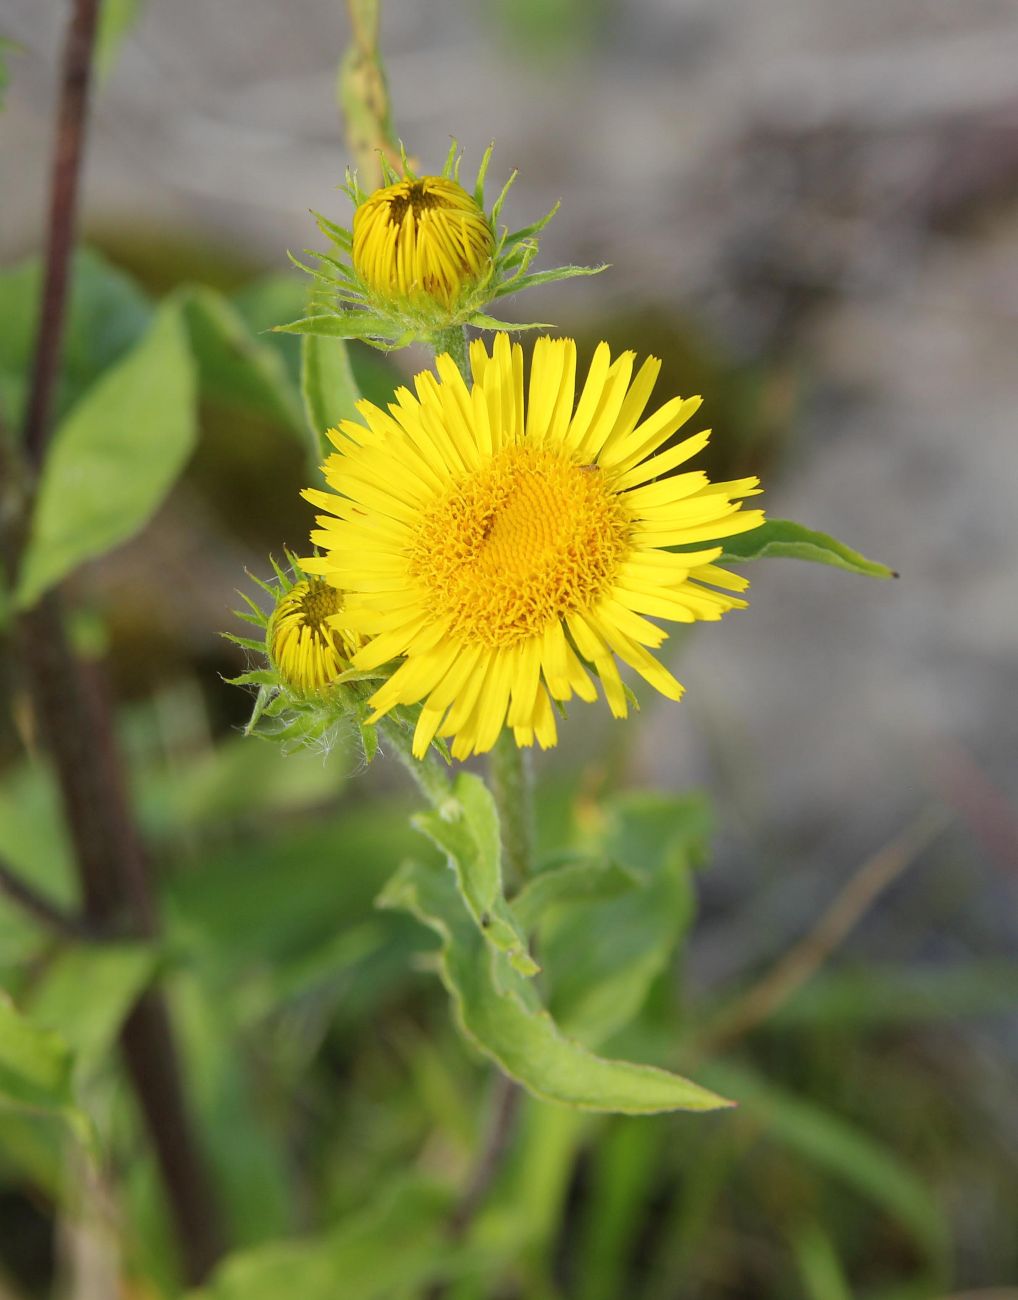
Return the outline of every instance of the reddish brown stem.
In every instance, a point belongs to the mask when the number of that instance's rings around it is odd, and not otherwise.
[[[18,626],[20,658],[26,671],[40,739],[52,759],[75,854],[88,933],[152,938],[157,932],[156,909],[141,841],[130,809],[114,730],[112,706],[100,668],[77,660],[67,641],[59,596],[52,593],[20,618]],[[223,1250],[214,1192],[191,1124],[167,1008],[160,992],[152,988],[141,997],[122,1027],[120,1042],[126,1066],[156,1154],[179,1239],[185,1274],[190,1284],[203,1281]]]
[[[17,619],[17,650],[26,675],[40,738],[51,758],[73,847],[88,932],[153,937],[157,930],[156,909],[140,839],[130,806],[113,724],[113,710],[99,667],[79,660],[68,643],[59,593],[51,593]],[[180,1242],[184,1273],[189,1284],[203,1281],[223,1250],[212,1186],[190,1121],[167,1008],[160,992],[153,988],[142,995],[123,1025],[120,1040],[126,1066],[154,1148]],[[25,458],[35,471],[41,465],[48,437],[61,354],[92,58],[99,0],[74,0],[64,57],[53,170],[43,290],[25,426]],[[19,497],[18,517],[5,521],[4,565],[12,579],[25,529],[28,492]]]
[[[86,126],[93,51],[100,0],[75,0],[64,52],[55,146],[53,156],[44,279],[33,368],[25,419],[25,446],[28,459],[37,468],[41,463],[49,430],[53,398],[59,367],[65,318],[70,258],[74,243],[79,182]]]

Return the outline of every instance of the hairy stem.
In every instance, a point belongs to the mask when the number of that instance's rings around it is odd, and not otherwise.
[[[401,167],[400,151],[393,136],[388,89],[383,64],[378,47],[379,0],[346,0],[351,29],[351,41],[341,60],[337,83],[338,102],[345,119],[347,145],[356,162],[359,180],[369,191],[379,187],[383,180],[381,161],[382,156],[397,170]]]
[[[422,760],[412,756],[412,736],[407,730],[389,718],[382,718],[377,725],[380,733],[387,743],[391,751],[407,771],[421,792],[433,807],[438,808],[452,795],[452,787],[448,776],[433,755],[429,754]]]
[[[502,840],[504,874],[511,885],[517,889],[529,876],[533,869],[534,832],[533,785],[529,751],[518,748],[510,730],[504,728],[489,757],[489,778],[499,817]]]
[[[468,345],[465,329],[461,327],[454,327],[447,330],[440,331],[434,336],[433,344],[436,357],[447,352],[452,358],[463,377],[469,388],[471,382]]]

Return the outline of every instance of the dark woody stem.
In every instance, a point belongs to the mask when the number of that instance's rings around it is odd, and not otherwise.
[[[94,43],[100,0],[75,0],[64,49],[61,90],[51,181],[50,202],[43,288],[35,352],[25,419],[25,449],[28,460],[36,469],[41,463],[48,434],[63,337],[70,257],[74,242],[80,172],[86,128]]]
[[[14,643],[26,680],[39,737],[52,762],[75,859],[85,917],[74,925],[22,889],[21,904],[66,936],[70,927],[92,936],[117,934],[150,940],[159,928],[146,858],[130,805],[114,725],[113,710],[99,666],[77,658],[67,637],[60,593],[51,592],[16,620]],[[4,562],[12,578],[26,528],[33,477],[43,463],[60,363],[99,0],[74,0],[64,55],[52,177],[40,322],[30,378],[24,437],[25,466],[17,467],[26,489],[15,498],[16,510],[3,518]],[[160,991],[153,987],[141,995],[121,1027],[119,1047],[156,1156],[181,1249],[185,1278],[192,1284],[204,1279],[222,1252],[215,1199],[191,1123],[166,1004]],[[7,893],[18,894],[18,880],[6,881]]]

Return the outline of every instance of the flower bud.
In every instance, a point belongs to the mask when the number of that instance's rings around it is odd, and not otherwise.
[[[434,305],[446,313],[454,311],[459,302],[490,275],[495,244],[493,229],[481,206],[454,180],[436,176],[407,178],[372,193],[354,212],[352,255],[354,269],[373,295],[384,305],[404,305],[420,309]]]
[[[350,659],[361,644],[360,637],[342,628],[339,618],[343,607],[343,593],[320,578],[312,578],[299,581],[280,597],[268,624],[267,643],[270,658],[283,684],[300,692],[319,692],[350,667]]]

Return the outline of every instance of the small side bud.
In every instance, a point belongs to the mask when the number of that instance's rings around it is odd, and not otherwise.
[[[320,578],[312,578],[299,581],[281,596],[269,620],[266,642],[270,660],[278,673],[281,683],[293,690],[306,693],[322,690],[350,667],[350,659],[361,643],[354,634],[342,628],[341,613],[343,606],[343,593]]]

